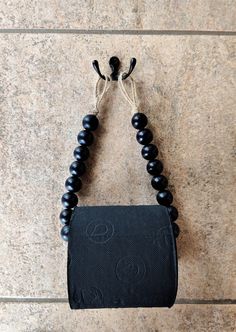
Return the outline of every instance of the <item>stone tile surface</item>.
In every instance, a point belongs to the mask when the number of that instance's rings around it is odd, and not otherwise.
[[[22,0],[17,1],[13,0],[2,2],[0,13],[0,28],[61,28],[66,29],[70,28],[85,29],[120,29],[169,30],[226,30],[233,31],[236,27],[236,0],[206,0],[180,1],[176,0],[166,1],[162,0],[156,1],[146,0],[142,1],[136,0],[132,0],[110,1],[109,4],[104,0],[89,1],[57,0],[52,1]]]
[[[149,309],[111,309],[89,310],[71,311],[66,303],[48,304],[33,304],[24,303],[20,304],[1,304],[0,309],[0,330],[6,332],[48,332],[52,331],[61,332],[81,331],[86,332],[121,332],[125,331],[130,332],[134,331],[139,332],[168,332],[172,331],[181,332],[234,332],[236,328],[235,322],[236,316],[235,306],[231,305],[177,305],[170,309],[157,308]]]
[[[234,134],[235,108],[235,37],[185,36],[109,36],[2,34],[0,38],[1,55],[0,90],[1,109],[0,116],[0,168],[1,172],[0,211],[0,296],[66,297],[66,247],[58,237],[59,228],[60,197],[63,192],[73,149],[76,145],[76,136],[81,127],[81,118],[93,109],[93,89],[97,77],[91,66],[91,61],[97,58],[101,63],[101,71],[108,72],[107,61],[114,53],[123,59],[124,69],[133,55],[139,59],[134,75],[137,82],[141,103],[140,107],[148,116],[160,153],[180,215],[179,224],[182,231],[178,241],[179,259],[179,298],[212,299],[235,298],[235,172]],[[123,204],[156,204],[155,193],[150,184],[150,179],[145,170],[145,161],[141,159],[140,148],[135,139],[135,132],[130,123],[131,112],[114,83],[100,113],[101,128],[97,133],[96,141],[91,151],[92,157],[88,163],[88,173],[83,179],[84,187],[80,195],[80,204],[86,205]]]

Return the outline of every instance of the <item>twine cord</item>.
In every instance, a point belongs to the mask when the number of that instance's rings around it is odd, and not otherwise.
[[[126,86],[125,88],[124,80],[123,82],[122,77],[124,73],[120,73],[119,77],[118,78],[118,85],[125,99],[131,106],[132,115],[133,114],[139,111],[138,110],[139,105],[137,94],[136,84],[134,80],[130,75],[129,79],[130,83],[131,91],[129,94]],[[109,89],[111,84],[111,82],[108,76],[105,76],[105,81],[101,78],[99,78],[96,84],[95,89],[95,98],[96,100],[95,105],[95,109],[92,113],[97,116],[99,114],[100,110],[100,105],[105,95]],[[101,85],[102,81],[104,81],[104,85],[103,86],[101,90]]]
[[[138,100],[137,93],[136,84],[134,80],[131,76],[129,77],[130,81],[131,89],[131,94],[130,96],[123,82],[122,77],[124,73],[121,73],[119,76],[118,80],[118,84],[121,91],[125,99],[131,106],[132,115],[133,114],[137,112],[138,112]]]
[[[108,76],[105,76],[105,81],[102,89],[99,93],[101,82],[104,81],[102,78],[99,78],[96,84],[95,89],[95,98],[96,100],[94,113],[93,111],[92,113],[97,116],[100,110],[100,104],[106,93],[110,87],[109,81],[110,83],[110,81]]]

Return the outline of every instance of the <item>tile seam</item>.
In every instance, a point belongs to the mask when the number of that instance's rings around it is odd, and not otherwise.
[[[65,298],[53,298],[29,297],[1,297],[0,299],[0,303],[67,303],[69,299]],[[179,298],[181,299],[177,299],[175,304],[179,304],[179,305],[183,304],[190,305],[235,305],[236,303],[236,299],[221,299],[213,300],[193,299],[183,299]]]
[[[89,30],[85,29],[36,29],[38,28],[33,29],[29,28],[30,29],[24,28],[26,29],[16,28],[7,29],[2,28],[0,31],[1,34],[7,33],[12,34],[22,33],[29,34],[73,34],[84,35],[82,34],[91,35],[132,35],[142,35],[140,36],[149,35],[151,36],[156,35],[178,35],[176,36],[183,35],[197,35],[202,36],[200,35],[211,36],[236,36],[236,31],[229,31],[193,30],[107,30],[99,30],[93,29]]]

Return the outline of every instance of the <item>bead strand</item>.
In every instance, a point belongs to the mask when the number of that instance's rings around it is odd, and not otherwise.
[[[173,201],[173,196],[171,192],[165,188],[169,187],[168,186],[168,180],[165,176],[161,174],[163,170],[163,165],[161,161],[155,158],[158,156],[158,149],[155,145],[151,143],[153,139],[153,135],[150,129],[146,128],[148,120],[145,114],[138,112],[133,115],[131,122],[133,127],[138,130],[136,137],[137,140],[143,147],[141,151],[142,157],[148,161],[146,169],[149,174],[153,176],[151,182],[152,187],[156,190],[158,190],[156,197],[158,203],[167,207],[172,223],[173,231],[176,238],[180,234],[179,226],[175,222],[178,217],[178,212],[176,208],[171,205]]]
[[[92,131],[95,131],[99,125],[99,121],[95,114],[87,114],[83,119],[82,123],[84,130],[79,131],[77,138],[78,142],[80,145],[75,148],[74,153],[74,157],[76,160],[71,163],[69,169],[71,176],[66,179],[65,183],[65,187],[68,191],[62,195],[61,201],[64,209],[61,212],[59,217],[61,222],[63,226],[61,230],[61,236],[63,240],[68,241],[69,229],[70,222],[72,214],[74,208],[78,203],[78,198],[77,194],[82,187],[82,182],[80,178],[86,171],[86,166],[84,162],[89,158],[90,154],[88,147],[92,145],[94,138]]]

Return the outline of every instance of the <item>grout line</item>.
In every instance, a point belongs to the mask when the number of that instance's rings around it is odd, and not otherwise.
[[[0,300],[0,304],[1,302],[4,303],[67,303],[69,299],[65,298],[45,298],[39,297],[41,298],[33,297],[1,297]]]
[[[10,33],[14,34],[18,33],[35,34],[77,34],[82,35],[80,34],[93,35],[104,35],[108,34],[113,35],[204,35],[215,36],[213,35],[220,36],[232,36],[236,35],[236,31],[217,31],[211,30],[207,31],[203,30],[196,31],[186,30],[101,30],[93,29],[89,30],[83,29],[36,29],[38,28],[32,29],[18,29],[12,28],[14,29],[0,29],[0,33]]]
[[[175,303],[178,304],[202,304],[217,305],[234,304],[236,304],[236,300],[232,299],[223,299],[213,300],[195,299],[177,299]]]
[[[68,299],[66,298],[46,298],[38,297],[40,298],[34,297],[1,297],[0,299],[0,303],[52,303],[68,303]],[[225,305],[229,305],[236,304],[236,300],[230,299],[207,300],[199,299],[181,299],[181,298],[176,300],[175,304],[198,305]]]

